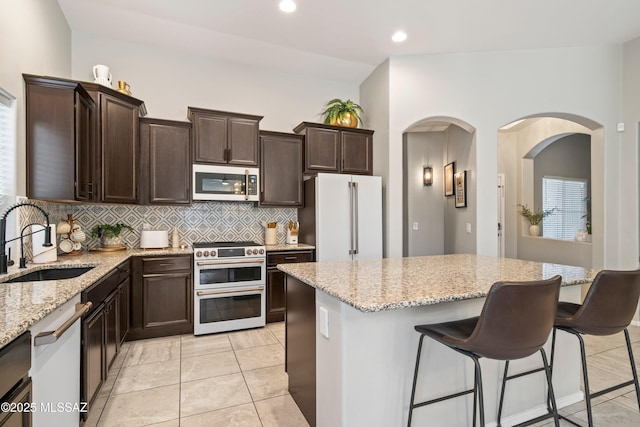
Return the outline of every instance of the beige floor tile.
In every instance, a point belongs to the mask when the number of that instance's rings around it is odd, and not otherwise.
[[[261,427],[262,425],[255,408],[253,404],[249,403],[219,410],[200,414],[180,419],[180,427],[207,427],[214,426],[237,427]]]
[[[623,427],[640,426],[640,413],[636,410],[632,410],[621,404],[620,404],[613,400],[609,400],[598,404],[593,407],[593,422],[595,426],[612,426]],[[585,410],[572,416],[572,419],[576,420],[581,424],[586,425],[587,419],[587,414]]]
[[[252,397],[254,401],[261,400],[277,396],[283,395],[288,393],[288,377],[284,369],[284,364],[275,366],[257,369],[244,372],[244,377]]]
[[[125,367],[145,364],[161,362],[180,358],[181,341],[177,338],[172,340],[164,340],[156,342],[148,342],[143,345],[134,345],[129,350],[126,358],[123,363]]]
[[[151,427],[180,427],[180,420],[178,419],[174,419],[172,420],[159,423],[149,424],[146,426]]]
[[[123,363],[127,356],[130,345],[127,343],[123,343],[118,354],[115,359],[111,367],[111,370],[119,369],[123,364]]]
[[[255,405],[261,420],[264,427],[300,427],[309,425],[291,396],[289,394],[255,402]]]
[[[234,350],[244,349],[278,343],[278,341],[268,327],[264,327],[262,328],[252,329],[229,333],[229,339]]]
[[[640,410],[639,404],[636,395],[635,388],[632,386],[628,388],[632,390],[617,398],[616,397],[615,401],[633,410],[638,411]]]
[[[239,373],[183,383],[182,382],[180,400],[181,416],[186,417],[197,414],[251,402],[251,397],[244,381],[242,374]]]
[[[283,345],[285,345],[285,332],[286,328],[285,326],[285,322],[275,322],[277,323],[273,323],[267,324],[267,325],[269,329],[274,335],[279,342]]]
[[[181,354],[182,358],[198,356],[223,352],[232,351],[232,347],[226,334],[217,334],[213,335],[193,336],[182,336],[182,347]]]
[[[180,382],[180,360],[170,360],[170,361],[126,367],[122,368],[112,390],[112,394],[119,394],[128,393],[135,391],[176,384]]]
[[[173,420],[179,418],[179,403],[180,389],[178,384],[169,386],[160,387],[118,395],[112,395],[107,403],[99,422],[97,426],[104,427],[116,427],[141,426]]]
[[[183,358],[181,362],[181,382],[191,381],[234,373],[240,372],[240,368],[233,351],[221,353],[216,353],[208,355]]]
[[[284,364],[284,359],[285,355],[284,348],[281,344],[275,344],[264,346],[245,349],[235,351],[238,360],[242,371],[246,371],[266,367]]]

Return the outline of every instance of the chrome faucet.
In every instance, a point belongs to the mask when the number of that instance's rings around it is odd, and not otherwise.
[[[17,239],[22,239],[23,235],[17,237],[6,241],[6,219],[9,213],[15,209],[22,206],[30,206],[37,209],[42,213],[46,220],[45,234],[43,246],[48,247],[52,246],[51,239],[51,228],[48,214],[40,207],[32,203],[26,202],[18,203],[11,206],[3,213],[0,219],[0,274],[6,274],[8,271],[8,258],[6,254],[6,244]]]

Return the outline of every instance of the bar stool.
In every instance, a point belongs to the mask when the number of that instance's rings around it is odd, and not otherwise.
[[[626,271],[603,270],[598,273],[592,283],[582,304],[577,304],[566,302],[559,302],[555,321],[552,341],[551,364],[553,365],[555,346],[556,330],[564,331],[577,337],[580,347],[585,398],[586,403],[589,427],[593,426],[591,399],[632,384],[634,385],[640,411],[640,389],[629,334],[627,329],[634,315],[640,296],[640,270]],[[604,336],[616,334],[623,330],[626,343],[633,379],[594,393],[590,393],[589,386],[584,342],[581,335],[593,335]],[[580,426],[567,418],[561,417],[572,424]]]
[[[559,423],[551,381],[551,374],[543,346],[546,342],[552,329],[560,289],[561,277],[556,276],[547,280],[524,282],[497,282],[490,289],[483,307],[480,316],[451,322],[415,326],[415,330],[421,334],[417,356],[412,389],[408,426],[410,426],[414,409],[472,393],[474,397],[473,412],[473,423],[475,427],[477,406],[479,406],[480,425],[484,427],[485,423],[481,369],[479,361],[481,357],[506,361],[524,358],[539,351],[544,364],[552,409],[550,413],[537,418],[535,421],[553,417],[557,427]],[[416,386],[423,340],[425,336],[429,337],[459,353],[472,359],[475,365],[473,389],[468,390],[414,404]]]

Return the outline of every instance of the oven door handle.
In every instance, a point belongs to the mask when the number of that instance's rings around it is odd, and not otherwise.
[[[196,291],[196,295],[200,297],[201,296],[216,295],[236,293],[246,293],[260,291],[264,291],[264,286],[260,286],[258,287],[250,288],[232,289],[234,290],[228,289],[221,290],[201,291]]]
[[[254,259],[252,260],[247,260],[225,261],[197,261],[196,264],[198,266],[203,266],[222,265],[226,265],[249,264],[262,264],[266,261],[263,259]]]

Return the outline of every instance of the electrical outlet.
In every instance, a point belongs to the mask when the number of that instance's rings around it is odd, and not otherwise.
[[[467,233],[471,233],[471,223],[466,223],[466,231]]]
[[[413,230],[417,230],[419,229],[419,225],[418,222],[413,222],[413,226],[412,224]]]

